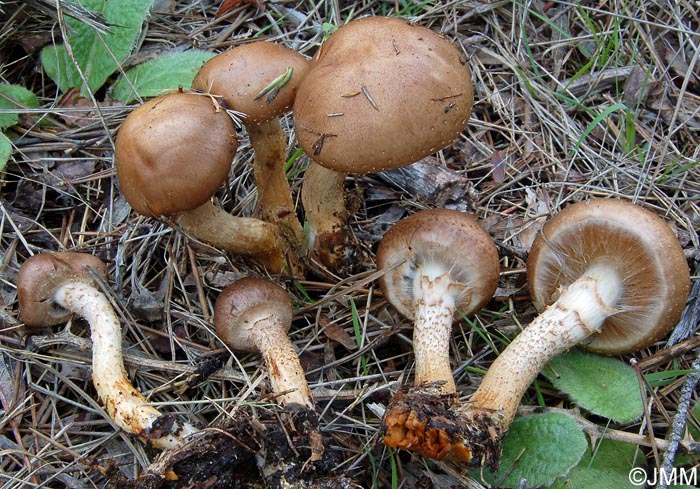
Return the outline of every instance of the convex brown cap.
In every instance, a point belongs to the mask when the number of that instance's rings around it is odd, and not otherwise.
[[[115,164],[122,193],[135,211],[147,217],[172,216],[201,206],[216,192],[228,175],[237,146],[235,127],[229,115],[208,96],[189,93],[174,93],[150,100],[130,113],[118,131],[115,149]]]
[[[574,282],[594,263],[603,263],[610,267],[623,279],[624,289],[617,308],[620,312],[606,319],[600,333],[592,336],[580,346],[606,355],[637,351],[662,338],[679,320],[688,298],[690,287],[689,269],[680,244],[668,225],[653,213],[639,206],[623,201],[611,199],[593,199],[568,206],[549,221],[533,244],[528,261],[528,279],[531,296],[538,310],[542,310],[558,298],[560,290]]]
[[[456,309],[466,316],[478,310],[491,299],[497,287],[499,276],[499,257],[495,244],[473,215],[449,209],[432,209],[419,212],[400,221],[385,234],[377,250],[377,265],[380,270],[388,270],[379,280],[386,299],[405,317],[414,320],[415,304],[411,292],[416,271],[420,266],[433,265],[444,268],[452,281],[450,288],[456,298]]]
[[[445,147],[458,137],[467,124],[473,104],[473,90],[470,70],[460,50],[448,40],[427,28],[411,24],[404,19],[385,17],[368,17],[353,21],[337,30],[321,47],[314,57],[309,72],[299,88],[294,105],[294,117],[300,146],[314,161],[333,170],[351,173],[367,173],[396,168],[412,163]]]
[[[259,334],[264,333],[260,331],[261,324],[269,323],[270,318],[277,325],[289,329],[293,316],[293,310],[290,296],[282,287],[268,280],[256,277],[246,277],[235,282],[225,288],[218,297],[215,306],[214,320],[217,333],[220,339],[232,349],[252,352],[257,351],[258,347],[252,337],[255,333]]]
[[[222,96],[230,108],[246,115],[244,123],[258,124],[283,114],[291,108],[299,85],[306,73],[309,62],[304,56],[284,46],[269,42],[255,42],[236,47],[221,53],[206,62],[195,77],[192,88],[198,90]],[[277,88],[271,88],[268,93],[263,91],[276,81]],[[289,79],[284,79],[290,68]]]
[[[92,270],[103,278],[107,278],[108,272],[107,266],[98,258],[85,253],[71,252],[40,253],[31,257],[20,267],[17,283],[19,308],[22,322],[29,328],[38,328],[51,326],[65,322],[74,314],[55,303],[54,294],[59,287],[68,282],[86,281],[92,284],[93,280],[88,270]]]

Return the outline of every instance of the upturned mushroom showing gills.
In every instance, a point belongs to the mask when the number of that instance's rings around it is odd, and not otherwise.
[[[300,82],[305,75],[309,62],[305,57],[286,47],[270,42],[251,42],[223,52],[206,62],[196,75],[192,85],[193,89],[221,96],[229,108],[243,115],[243,121],[254,151],[254,176],[258,193],[258,201],[263,220],[282,226],[283,236],[290,242],[289,247],[295,254],[297,259],[304,254],[304,236],[303,229],[297,217],[285,169],[287,140],[280,124],[279,117],[290,111]]]
[[[130,113],[118,131],[115,149],[115,165],[121,190],[128,202],[136,212],[149,217],[169,217],[195,238],[231,253],[250,256],[264,266],[271,273],[279,273],[284,270],[286,263],[284,242],[278,226],[257,219],[232,216],[210,200],[226,179],[237,147],[235,129],[232,119],[210,96],[191,93],[173,93],[147,101]]]
[[[541,314],[522,331],[495,360],[470,400],[465,415],[471,419],[469,437],[465,436],[465,444],[475,448],[483,438],[494,442],[474,460],[495,468],[500,457],[498,443],[513,419],[522,397],[542,368],[555,356],[577,345],[605,354],[621,354],[635,351],[650,345],[668,333],[680,318],[688,297],[690,288],[689,269],[681,246],[670,227],[653,213],[637,205],[613,199],[592,199],[568,206],[547,223],[533,245],[528,262],[528,283],[533,300]]]
[[[214,321],[218,336],[231,349],[250,352],[260,352],[266,365],[272,392],[277,395],[281,405],[313,411],[314,405],[301,363],[288,334],[292,322],[293,312],[291,298],[283,288],[271,281],[256,277],[246,277],[231,284],[222,291],[215,303]]]
[[[299,144],[313,162],[305,175],[302,191],[302,201],[307,214],[311,256],[332,270],[341,268],[349,258],[349,234],[343,184],[348,173],[370,173],[408,165],[449,145],[466,127],[474,103],[470,69],[461,51],[443,36],[424,27],[413,25],[404,19],[387,17],[367,17],[346,24],[333,33],[314,56],[307,74],[297,92],[293,112]]]
[[[464,426],[458,414],[459,402],[450,364],[449,344],[455,313],[469,315],[484,306],[495,293],[499,277],[499,259],[496,246],[473,215],[446,209],[435,209],[420,212],[402,220],[385,234],[377,251],[378,269],[387,271],[380,279],[381,288],[386,298],[401,314],[414,321],[413,344],[415,355],[415,386],[408,390],[402,389],[389,404],[382,423],[385,445],[417,452],[429,458],[468,461],[470,457],[462,442]]]
[[[90,270],[105,278],[108,270],[102,261],[91,255],[73,252],[39,253],[31,257],[20,267],[17,286],[21,319],[26,327],[34,329],[47,327],[68,321],[74,314],[84,318],[90,325],[92,344],[92,378],[98,397],[109,415],[120,428],[157,448],[172,448],[182,444],[186,436],[196,431],[191,425],[176,421],[173,416],[164,414],[149,404],[142,394],[134,388],[128,378],[123,364],[120,323],[108,299],[99,290],[90,275]]]

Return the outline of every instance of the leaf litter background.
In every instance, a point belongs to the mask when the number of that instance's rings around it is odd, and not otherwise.
[[[175,52],[197,49],[215,53],[252,39],[273,40],[312,56],[330,27],[362,15],[402,15],[444,34],[468,54],[477,99],[468,128],[456,142],[433,158],[453,180],[453,194],[417,197],[406,182],[380,175],[354,176],[347,181],[354,209],[353,228],[366,256],[355,276],[341,277],[277,278],[295,298],[296,313],[292,333],[317,402],[323,431],[344,456],[339,467],[365,487],[478,487],[487,483],[449,463],[423,461],[406,453],[392,454],[375,441],[381,410],[399,386],[412,379],[411,326],[384,302],[372,278],[375,244],[394,222],[421,209],[446,205],[476,213],[500,247],[502,274],[497,296],[477,316],[455,322],[451,354],[459,389],[465,397],[472,393],[497,352],[533,317],[524,275],[528,248],[546,218],[566,204],[591,197],[613,197],[637,202],[665,218],[679,237],[697,278],[700,176],[700,62],[700,16],[697,2],[472,2],[344,1],[240,3],[217,19],[220,2],[156,1],[123,69]],[[2,403],[0,479],[4,487],[102,487],[106,478],[96,469],[113,459],[124,477],[136,477],[158,456],[132,439],[115,431],[97,402],[90,382],[88,333],[82,321],[73,321],[54,343],[36,349],[18,319],[15,284],[18,267],[33,253],[63,249],[92,252],[109,263],[112,271],[111,294],[124,322],[127,367],[135,384],[164,410],[180,413],[203,427],[234,420],[240,414],[266,411],[265,375],[257,355],[227,351],[213,333],[212,309],[219,291],[234,279],[262,272],[249,261],[191,241],[164,224],[133,214],[120,194],[112,164],[114,136],[132,106],[114,101],[107,89],[116,81],[116,74],[100,90],[63,93],[42,70],[40,49],[61,42],[62,22],[53,1],[0,3],[0,82],[21,85],[37,94],[39,109],[24,109],[12,131],[12,156],[1,176],[0,213],[0,399]],[[631,435],[652,433],[659,440],[668,435],[688,373],[696,358],[692,350],[697,320],[683,321],[673,335],[678,346],[668,350],[663,342],[637,354],[641,373],[658,380],[646,386],[645,415],[640,421],[610,426]],[[247,216],[256,214],[249,146],[243,132],[228,184],[217,197],[230,213]],[[522,404],[571,407],[571,403],[541,378],[538,390],[532,389]],[[308,159],[292,158],[291,179],[297,196]],[[661,465],[662,451],[640,447],[649,467]],[[209,377],[191,375],[202,362],[215,365]],[[289,155],[297,155],[292,121],[288,118]],[[606,420],[582,414],[604,428]]]

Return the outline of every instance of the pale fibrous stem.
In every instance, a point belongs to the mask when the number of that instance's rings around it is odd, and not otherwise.
[[[519,404],[524,394],[543,367],[557,355],[571,348],[590,336],[599,332],[605,320],[616,313],[623,288],[622,280],[613,266],[605,263],[591,265],[583,275],[562,291],[560,297],[523,330],[494,361],[482,381],[479,387],[465,407],[468,412],[480,411],[493,414],[493,418],[503,427],[507,427],[515,416]]]
[[[450,364],[449,348],[453,317],[455,310],[455,300],[449,289],[451,282],[448,271],[443,266],[436,264],[421,264],[416,270],[412,288],[416,306],[413,337],[413,345],[416,365],[415,384],[419,388],[422,384],[435,383],[440,393],[456,393],[456,388]]]
[[[280,393],[279,400],[283,406],[296,405],[302,406],[308,410],[313,410],[314,406],[311,393],[297,353],[283,325],[272,318],[263,318],[252,329],[251,335],[253,342],[263,357],[267,369],[271,387],[274,393]]]
[[[177,224],[181,226],[184,231],[193,237],[205,243],[233,254],[241,254],[251,257],[262,265],[271,273],[279,273],[283,271],[287,263],[285,253],[286,245],[278,225],[253,218],[234,216],[228,213],[211,201],[207,201],[197,208],[180,214],[176,219]]]
[[[156,448],[172,448],[183,444],[185,437],[197,430],[186,423],[173,422],[162,436],[152,436],[161,429],[162,415],[159,410],[149,404],[143,395],[133,387],[127,376],[123,362],[121,338],[121,329],[118,319],[107,298],[91,284],[86,281],[70,281],[59,287],[55,294],[54,299],[58,305],[84,318],[90,325],[93,350],[92,379],[99,398],[110,416],[120,428],[139,437]]]

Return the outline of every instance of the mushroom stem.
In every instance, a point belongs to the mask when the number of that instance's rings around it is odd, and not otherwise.
[[[345,198],[344,184],[347,173],[334,171],[312,162],[306,171],[302,186],[302,202],[305,210],[308,229],[308,242],[309,256],[332,271],[342,272],[348,268],[351,260],[352,248],[350,244],[348,225],[348,212],[346,207]]]
[[[501,434],[507,428],[515,416],[521,398],[544,366],[557,355],[571,348],[593,334],[599,333],[605,320],[619,311],[616,307],[623,291],[623,281],[613,266],[600,262],[590,266],[584,274],[564,290],[558,300],[548,307],[519,334],[497,358],[487,372],[478,389],[472,396],[467,407],[468,412],[492,413],[491,420]]]
[[[294,205],[289,184],[284,169],[286,162],[286,139],[278,118],[275,118],[264,122],[246,125],[247,130],[254,153],[254,175],[258,192],[259,205],[262,209],[262,216],[265,221],[275,223],[281,220],[288,221],[287,226],[299,232],[299,236],[303,236],[303,231],[294,211]],[[291,220],[288,216],[292,216]]]
[[[455,300],[449,289],[450,283],[449,274],[438,265],[422,266],[417,272],[414,284],[414,294],[416,298],[416,317],[414,325],[413,345],[415,356],[415,383],[417,387],[427,383],[435,383],[438,387],[440,394],[456,393],[456,388],[449,359],[449,342],[455,309]]]
[[[166,449],[181,445],[186,436],[197,431],[190,424],[177,422],[169,415],[163,415],[154,407],[149,405],[144,396],[133,387],[127,376],[123,362],[119,321],[107,298],[98,290],[86,281],[69,281],[59,287],[55,292],[54,299],[62,307],[85,318],[90,325],[93,348],[93,370],[92,379],[99,398],[116,424],[125,431],[137,435],[140,439],[157,448]]]
[[[177,223],[190,235],[206,243],[231,253],[250,256],[262,265],[271,273],[281,273],[287,264],[285,253],[287,246],[278,226],[258,219],[233,216],[211,202],[207,201],[202,205],[192,210],[181,213],[177,219]]]
[[[270,317],[262,320],[255,327],[251,335],[253,341],[263,357],[268,373],[272,391],[276,393],[282,393],[279,397],[280,404],[285,406],[298,405],[308,410],[313,410],[314,406],[311,393],[302,367],[297,354],[284,326],[278,321]]]
[[[254,153],[254,176],[258,193],[258,201],[261,208],[263,220],[280,226],[284,239],[288,242],[290,250],[298,250],[304,245],[304,234],[303,229],[297,217],[289,183],[285,172],[286,156],[286,139],[278,118],[273,119],[256,124],[245,125],[247,130]]]

